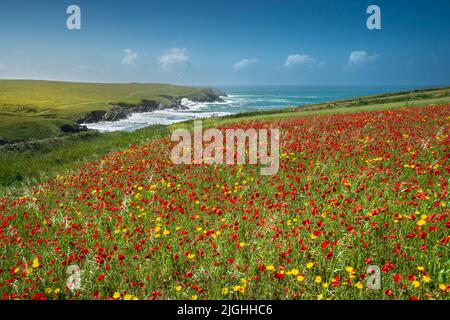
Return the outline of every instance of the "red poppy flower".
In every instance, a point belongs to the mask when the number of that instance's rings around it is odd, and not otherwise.
[[[329,241],[325,241],[321,244],[321,248],[323,249],[326,249],[329,243]]]

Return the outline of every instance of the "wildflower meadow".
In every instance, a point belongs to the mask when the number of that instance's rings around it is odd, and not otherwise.
[[[20,197],[0,195],[0,298],[5,299],[381,299],[448,299],[450,288],[450,215],[448,189],[450,168],[449,137],[450,105],[442,105],[391,110],[333,114],[255,121],[245,121],[219,126],[220,131],[229,128],[280,129],[279,171],[273,175],[260,175],[260,164],[174,164],[169,155],[174,144],[167,135],[84,164],[81,168],[26,190]]]

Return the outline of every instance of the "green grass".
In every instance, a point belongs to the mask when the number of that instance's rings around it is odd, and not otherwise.
[[[91,110],[96,110],[106,108],[110,108],[112,104],[120,102],[135,104],[139,103],[142,99],[156,100],[165,103],[169,102],[163,95],[193,97],[201,95],[203,89],[199,88],[170,85],[171,84],[142,84],[138,83],[120,84],[86,83],[57,82],[51,81],[5,80],[0,80],[0,111],[25,112],[42,114],[46,112],[55,113],[63,117],[71,117],[80,111],[85,112]]]
[[[9,142],[16,141],[18,142],[28,140],[30,136],[38,140],[60,135],[62,134],[58,127],[64,124],[71,124],[72,121],[64,119],[52,119],[36,117],[25,117],[20,114],[0,114],[0,140],[11,141]]]
[[[166,105],[170,104],[168,97],[187,97],[193,99],[200,99],[208,95],[209,91],[203,88],[188,87],[165,84],[141,84],[137,83],[119,84],[79,83],[47,81],[18,80],[0,80],[0,140],[11,142],[32,140],[58,136],[63,134],[59,128],[60,124],[72,124],[84,115],[95,110],[108,110],[118,103],[130,105],[137,105],[143,100],[151,100],[160,102]]]

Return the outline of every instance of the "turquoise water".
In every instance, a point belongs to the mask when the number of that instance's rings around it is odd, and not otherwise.
[[[292,106],[299,106],[319,103],[336,100],[383,93],[405,91],[413,89],[418,89],[421,87],[403,86],[378,86],[374,87],[360,86],[225,86],[223,87],[216,87],[228,94],[223,98],[224,102],[214,103],[198,103],[190,101],[186,99],[183,103],[189,109],[185,110],[165,110],[145,113],[133,114],[129,118],[120,120],[115,122],[103,122],[86,125],[92,129],[96,129],[102,131],[116,131],[121,130],[132,131],[153,124],[168,124],[200,118],[205,118],[215,116],[221,116],[244,112],[260,110],[280,109]]]
[[[284,108],[290,106],[298,106],[319,103],[336,100],[383,93],[404,91],[414,89],[417,87],[397,86],[372,87],[356,86],[230,86],[228,87],[218,87],[229,95],[225,100],[229,103],[224,105],[222,104],[207,106],[212,110],[220,110],[226,112],[238,112]]]

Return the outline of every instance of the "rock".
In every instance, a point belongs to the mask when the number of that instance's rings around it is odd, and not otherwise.
[[[108,111],[102,110],[95,110],[97,111],[93,111],[87,114],[81,118],[77,120],[77,123],[93,123],[102,121],[103,118],[107,112]]]
[[[0,145],[4,145],[12,143],[11,141],[7,140],[0,139]]]
[[[74,125],[68,124],[64,124],[59,127],[62,132],[67,133],[77,133],[86,131],[89,129],[85,126],[82,126],[78,124],[72,124]]]

